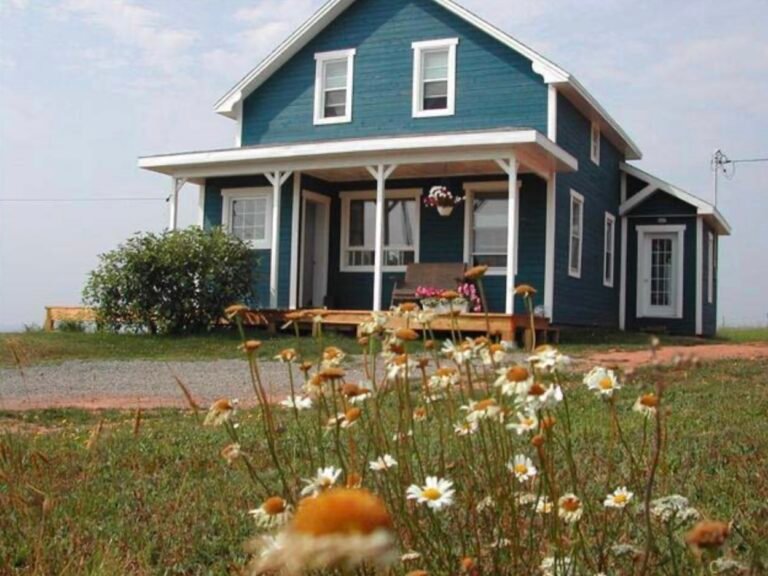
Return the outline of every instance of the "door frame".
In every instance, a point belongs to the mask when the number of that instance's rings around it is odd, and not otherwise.
[[[299,296],[298,309],[303,307],[302,297],[304,293],[304,276],[306,233],[306,211],[307,202],[314,202],[325,206],[324,217],[320,223],[320,229],[323,239],[320,253],[324,258],[324,265],[320,267],[321,273],[321,285],[323,293],[327,296],[328,286],[329,255],[331,198],[325,195],[306,190],[302,190],[301,215],[301,231],[299,251],[299,277],[298,292]],[[315,295],[313,286],[313,301]]]
[[[674,225],[636,225],[637,239],[637,267],[636,290],[636,318],[672,318],[679,319],[683,318],[685,251],[684,240],[686,225],[681,223]],[[646,252],[647,239],[658,235],[676,237],[673,262],[674,291],[672,295],[673,307],[672,312],[665,314],[650,310],[649,295],[644,278],[651,273],[647,268],[649,257]]]

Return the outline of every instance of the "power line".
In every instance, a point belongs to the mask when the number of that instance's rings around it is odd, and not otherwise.
[[[147,201],[166,202],[166,198],[148,197],[81,197],[79,198],[0,198],[0,202],[17,203],[39,203],[43,202],[62,203],[95,202],[145,202]]]

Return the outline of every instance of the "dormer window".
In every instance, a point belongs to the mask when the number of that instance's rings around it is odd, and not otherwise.
[[[315,99],[314,124],[329,124],[350,122],[352,117],[352,98],[353,76],[355,50],[351,49],[315,54],[316,64]]]
[[[598,123],[593,121],[591,125],[591,134],[590,151],[590,155],[592,162],[598,165],[600,164],[600,141],[601,135],[600,128]]]
[[[413,117],[419,118],[423,117],[446,116],[453,115],[455,110],[456,47],[458,43],[458,38],[447,39],[418,42],[411,44],[414,51],[413,99]]]

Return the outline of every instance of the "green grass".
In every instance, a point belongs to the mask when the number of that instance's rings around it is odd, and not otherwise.
[[[757,327],[753,328],[723,328],[718,331],[718,338],[731,342],[738,343],[761,342],[768,342],[768,327],[760,328]]]
[[[241,466],[227,467],[218,453],[228,441],[221,428],[201,428],[190,413],[164,410],[144,413],[138,437],[133,435],[133,414],[115,411],[96,413],[73,410],[49,410],[23,413],[0,412],[0,563],[2,574],[226,574],[247,560],[241,546],[253,533],[253,523],[246,512],[259,504],[261,498]],[[736,520],[740,533],[733,538],[737,554],[768,560],[768,477],[765,473],[768,451],[765,417],[768,411],[768,362],[722,361],[687,372],[668,371],[668,450],[660,468],[657,494],[682,493],[709,518]],[[591,396],[574,376],[572,380],[571,406],[577,454],[588,454],[579,465],[598,481],[600,462],[606,451],[610,427],[605,405]],[[255,411],[238,415],[243,448],[278,493],[278,481],[269,464]],[[625,433],[630,442],[638,442],[642,432],[642,420],[631,412],[631,405],[640,390],[648,390],[650,374],[642,371],[620,394],[619,411],[626,420]],[[279,448],[290,454],[302,441],[288,418],[284,418]],[[103,417],[104,431],[91,451],[85,447],[91,429]],[[436,432],[428,426],[423,429],[424,441],[434,447]],[[310,473],[308,462],[295,461],[304,476]],[[371,456],[361,444],[362,458]],[[436,451],[424,451],[434,461]]]

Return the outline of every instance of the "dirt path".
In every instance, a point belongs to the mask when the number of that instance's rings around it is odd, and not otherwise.
[[[726,359],[739,359],[752,360],[764,358],[768,358],[768,343],[753,343],[751,344],[709,344],[689,346],[678,346],[662,347],[656,356],[660,362],[667,363],[679,356],[692,356],[703,362]],[[624,368],[634,368],[650,363],[651,355],[648,350],[628,351],[617,350],[589,355],[583,362],[592,365],[617,366]]]

